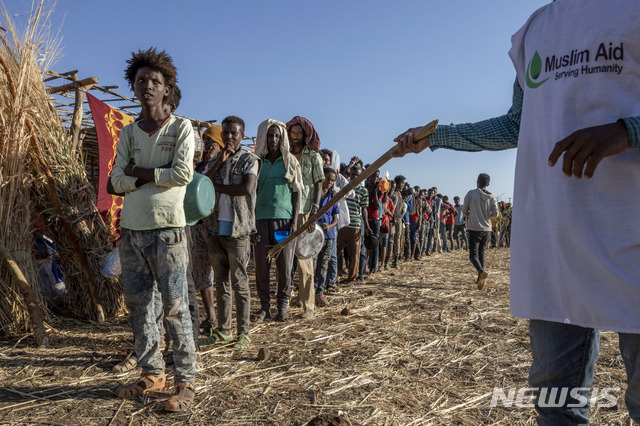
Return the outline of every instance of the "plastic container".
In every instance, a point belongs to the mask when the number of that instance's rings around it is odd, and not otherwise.
[[[106,255],[102,262],[101,267],[101,272],[105,277],[112,278],[119,277],[122,273],[121,266],[118,249],[114,248],[110,253]]]
[[[211,181],[207,176],[194,172],[193,180],[187,186],[184,201],[184,208],[187,225],[192,226],[196,224],[202,218],[209,216],[213,209],[215,201],[215,192],[214,187]]]
[[[381,192],[385,193],[390,189],[390,185],[389,181],[385,179],[381,179],[379,182],[379,187]]]
[[[364,245],[367,250],[374,250],[378,247],[379,243],[379,240],[373,235],[369,235],[365,237],[364,241]]]
[[[290,232],[288,231],[275,231],[274,233],[274,237],[276,241],[278,244],[285,240],[290,234]]]
[[[320,252],[324,243],[324,233],[321,227],[316,223],[314,231],[310,233],[305,230],[304,232],[297,237],[295,251],[298,258],[305,259],[311,258],[317,256]]]

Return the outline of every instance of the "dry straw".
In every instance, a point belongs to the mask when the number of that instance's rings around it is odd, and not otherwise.
[[[43,424],[54,418],[58,424],[285,425],[504,425],[535,425],[535,409],[491,403],[494,386],[509,389],[526,387],[530,357],[527,322],[509,314],[509,249],[492,249],[487,252],[488,288],[483,291],[476,290],[474,269],[465,250],[433,255],[420,262],[402,263],[399,268],[380,272],[363,284],[341,287],[338,293],[327,295],[329,306],[317,310],[314,320],[301,320],[302,308],[289,309],[295,321],[252,323],[250,350],[238,354],[230,347],[203,346],[200,353],[202,361],[195,380],[197,399],[186,414],[166,416],[162,409],[171,389],[122,403],[111,391],[119,384],[132,382],[140,376],[139,368],[117,376],[110,370],[131,351],[131,330],[124,318],[102,326],[58,323],[57,348],[33,348],[22,343],[0,347],[0,396],[0,423]],[[618,407],[602,408],[593,403],[590,413],[593,425],[623,425],[629,419],[624,405],[625,375],[616,333],[603,332],[600,356],[595,374],[594,388],[618,387]],[[256,291],[252,288],[252,305],[260,306]],[[269,356],[260,361],[259,349],[266,349]],[[349,307],[350,315],[340,314],[344,307]],[[169,383],[174,375],[167,369]]]
[[[32,254],[32,236],[36,217],[41,219],[46,231],[58,245],[72,312],[79,317],[103,320],[121,309],[121,290],[119,282],[102,277],[99,272],[100,262],[110,247],[108,231],[95,208],[95,194],[87,179],[83,165],[69,143],[69,137],[48,97],[42,78],[43,71],[49,68],[56,56],[57,37],[51,37],[48,25],[50,12],[40,2],[27,17],[15,14],[15,19],[3,7],[0,47],[0,193],[0,240],[23,274],[27,285],[23,285],[9,269],[3,266],[0,270],[0,284],[3,296],[0,302],[0,319],[3,333],[27,329],[30,325],[28,311],[24,301],[29,292],[38,301],[42,300],[36,264]]]

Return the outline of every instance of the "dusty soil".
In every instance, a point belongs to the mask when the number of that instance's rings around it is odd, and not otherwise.
[[[60,318],[51,322],[52,346],[38,349],[29,334],[0,342],[0,423],[7,424],[115,425],[134,424],[217,424],[418,425],[534,424],[533,408],[489,407],[494,387],[526,387],[530,359],[526,321],[511,317],[508,306],[509,249],[495,249],[488,251],[489,288],[483,292],[475,289],[475,276],[464,251],[439,254],[376,275],[365,284],[348,287],[329,297],[330,305],[320,310],[315,320],[300,320],[300,309],[292,309],[295,321],[286,324],[273,322],[253,325],[251,349],[238,355],[229,348],[206,347],[201,350],[202,364],[197,376],[197,401],[186,414],[166,415],[162,409],[170,390],[131,400],[117,399],[112,391],[118,384],[132,381],[140,374],[137,370],[117,376],[110,369],[130,352],[130,333],[124,316],[103,326]],[[592,424],[626,424],[628,418],[624,404],[625,376],[615,333],[604,332],[594,387],[618,387],[616,407],[591,409]],[[266,348],[269,356],[261,362],[257,356],[260,348]],[[340,314],[346,306],[349,315]]]

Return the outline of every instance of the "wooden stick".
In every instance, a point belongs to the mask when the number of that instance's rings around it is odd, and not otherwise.
[[[81,147],[80,132],[82,128],[83,112],[82,103],[83,105],[84,97],[86,92],[91,86],[75,89],[75,97],[76,95],[74,110],[72,118],[72,123],[70,128],[71,138],[72,147],[74,152],[81,151],[82,145]]]
[[[37,344],[40,346],[47,346],[49,343],[49,338],[43,323],[43,311],[28,282],[7,248],[1,241],[0,244],[0,257],[4,258],[10,270],[13,274],[23,295],[25,303],[29,312],[32,323]]]
[[[82,127],[83,109],[83,105],[85,93],[90,90],[93,84],[75,88],[75,93],[74,108],[71,127],[70,128],[71,140],[73,152],[81,151],[80,138],[80,131]],[[72,77],[75,83],[78,81],[77,75],[74,73]],[[97,84],[98,79],[94,78]]]
[[[270,250],[267,255],[267,259],[275,259],[284,247],[305,231],[329,210],[335,204],[359,184],[371,175],[383,165],[390,160],[397,149],[397,145],[395,145],[380,157],[362,172],[359,176],[354,179],[340,191],[330,200],[303,224],[299,225],[297,229],[284,240]],[[414,141],[416,142],[425,138],[437,129],[438,120],[434,120],[428,124],[413,131],[414,135]]]
[[[120,411],[122,407],[126,401],[126,399],[123,399],[122,403],[120,405],[109,423],[108,426],[112,426],[111,425],[114,421]]]
[[[48,94],[55,94],[72,90],[82,87],[86,86],[90,86],[94,85],[98,83],[98,78],[94,77],[90,77],[79,81],[75,81],[64,85],[50,88],[46,89]]]

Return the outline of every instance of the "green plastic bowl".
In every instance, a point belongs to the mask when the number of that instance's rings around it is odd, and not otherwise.
[[[209,216],[213,209],[215,201],[215,192],[214,187],[211,181],[207,176],[194,172],[193,180],[187,186],[184,201],[184,209],[187,225],[192,226],[196,224],[202,218]]]

